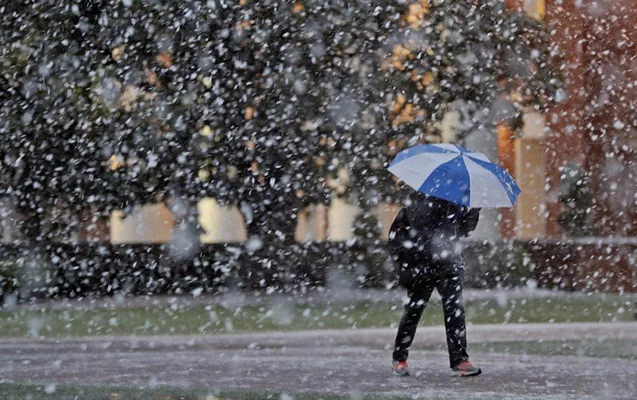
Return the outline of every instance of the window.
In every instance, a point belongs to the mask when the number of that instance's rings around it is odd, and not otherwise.
[[[545,0],[524,0],[524,8],[525,12],[529,14],[532,17],[536,19],[541,20],[544,18],[546,10],[545,9]]]

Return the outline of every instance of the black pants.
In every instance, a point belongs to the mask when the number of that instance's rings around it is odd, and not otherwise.
[[[413,341],[419,321],[434,289],[437,289],[442,299],[450,364],[452,368],[461,362],[470,358],[467,353],[465,313],[463,305],[462,288],[462,282],[464,275],[464,264],[457,264],[449,267],[432,266],[423,268],[407,287],[409,300],[405,305],[403,315],[398,330],[392,359],[399,361],[407,361],[409,349]]]

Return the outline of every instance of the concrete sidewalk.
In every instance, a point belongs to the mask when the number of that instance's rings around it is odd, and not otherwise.
[[[452,377],[445,352],[412,350],[410,360],[414,376],[403,379],[392,375],[389,368],[391,342],[396,331],[385,329],[360,330],[248,334],[209,336],[144,337],[116,337],[65,339],[7,339],[0,342],[0,382],[32,381],[61,384],[122,385],[144,386],[157,385],[219,389],[272,390],[293,393],[304,391],[327,393],[401,393],[429,398],[436,396],[451,398],[634,399],[637,392],[637,361],[621,359],[500,354],[478,354],[473,358],[485,369],[482,376],[470,379]],[[479,325],[469,327],[470,343],[501,341],[539,341],[578,339],[637,339],[637,323],[603,323],[597,324],[547,324]],[[418,330],[417,343],[421,344],[444,344],[443,327],[425,327]]]
[[[186,348],[194,349],[203,348],[228,349],[285,348],[323,346],[363,346],[371,348],[383,349],[392,344],[397,329],[389,328],[375,328],[371,329],[321,330],[283,332],[243,333],[214,335],[140,336],[101,336],[78,338],[3,338],[0,344],[0,353],[11,350],[12,346],[22,346],[26,348],[44,348],[48,346],[60,346],[64,348],[71,348],[76,344],[82,344],[92,348],[107,342],[109,347],[122,350],[139,349],[153,349],[157,351],[161,349]],[[608,339],[637,340],[637,322],[618,322],[614,323],[564,323],[484,324],[468,326],[468,336],[470,343],[515,342],[569,340],[588,340],[593,339],[602,341]],[[445,336],[444,325],[417,328],[417,345],[434,345],[445,344]]]

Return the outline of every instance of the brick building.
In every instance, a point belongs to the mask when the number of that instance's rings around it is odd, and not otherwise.
[[[527,192],[514,212],[505,215],[502,235],[510,237],[558,237],[566,234],[558,222],[565,206],[559,202],[561,188],[567,175],[563,169],[566,165],[577,166],[590,177],[591,213],[590,221],[595,236],[607,236],[620,237],[637,235],[636,176],[637,121],[635,112],[637,104],[637,10],[634,0],[508,0],[511,7],[525,10],[545,22],[558,46],[567,58],[565,67],[569,97],[567,101],[551,110],[545,117],[547,129],[538,135],[533,135],[512,146],[506,143],[506,133],[499,137],[500,160],[509,166]],[[522,227],[521,231],[510,229],[514,226]]]

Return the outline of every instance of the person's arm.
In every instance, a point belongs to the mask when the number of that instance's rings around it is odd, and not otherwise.
[[[479,221],[480,208],[470,208],[464,212],[460,222],[459,232],[460,236],[467,236],[476,229],[477,225]]]
[[[391,244],[396,243],[401,240],[404,235],[404,231],[408,225],[405,214],[405,209],[403,206],[400,210],[396,216],[390,227],[388,241]]]

